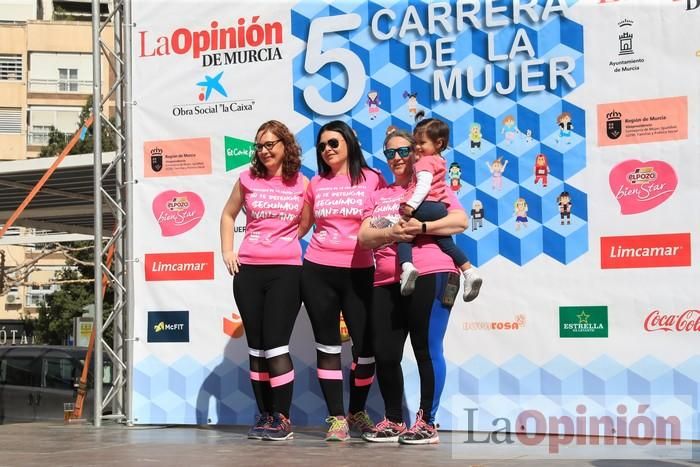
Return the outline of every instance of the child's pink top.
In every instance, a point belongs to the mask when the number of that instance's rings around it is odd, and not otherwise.
[[[306,191],[304,201],[312,207],[315,221],[315,228],[304,258],[318,264],[337,267],[356,268],[372,267],[374,263],[371,250],[361,248],[357,241],[357,236],[362,219],[363,208],[366,196],[378,189],[386,186],[383,177],[371,169],[362,169],[365,179],[355,186],[351,186],[349,175],[322,177],[318,175],[312,178]]]
[[[414,172],[417,174],[422,171],[426,171],[432,173],[432,180],[429,192],[424,201],[447,202],[447,193],[452,190],[447,190],[447,185],[445,181],[446,177],[446,162],[444,158],[438,155],[422,156],[414,165]],[[408,200],[412,195],[413,189],[407,198]]]
[[[371,225],[376,228],[388,227],[399,221],[399,207],[406,194],[407,188],[394,185],[373,192],[368,198],[362,218],[371,218]],[[431,274],[441,272],[457,272],[453,260],[447,255],[443,253],[430,235],[419,235],[414,239],[412,249],[414,266],[418,269],[421,275]],[[400,282],[400,275],[401,269],[398,264],[397,253],[397,243],[385,246],[374,249],[375,269],[374,286],[380,286]],[[448,191],[446,202],[448,211],[463,210],[458,200],[452,191]]]
[[[299,174],[287,183],[279,176],[268,178],[255,178],[247,171],[241,174],[239,180],[242,191],[246,216],[246,231],[238,253],[241,264],[262,265],[301,265],[301,248],[298,237],[298,229],[303,206],[304,186],[304,176]]]

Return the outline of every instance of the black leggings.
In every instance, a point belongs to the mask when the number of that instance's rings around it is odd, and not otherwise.
[[[342,387],[343,380],[341,366],[340,312],[342,311],[353,345],[353,363],[350,379],[350,414],[364,410],[367,397],[374,375],[374,356],[369,316],[372,295],[374,268],[344,268],[321,265],[305,260],[303,264],[301,280],[303,300],[311,322],[316,343],[318,375],[330,415],[335,416],[344,415]]]
[[[401,296],[399,283],[374,287],[374,294],[372,315],[377,376],[381,393],[385,403],[385,412],[388,419],[395,422],[403,422],[402,405],[404,393],[404,383],[401,363],[406,336],[410,335],[412,346],[419,370],[421,394],[420,407],[426,422],[433,423],[445,383],[446,367],[443,350],[443,341],[447,327],[451,307],[444,306],[440,301],[447,279],[448,273],[437,273],[420,276],[417,280],[414,292],[408,296]]]
[[[288,417],[291,404],[294,374],[288,346],[295,321],[301,305],[299,283],[300,285],[301,266],[273,265],[249,265],[241,264],[233,282],[233,291],[242,319],[249,348],[250,376],[258,407],[261,413],[279,412]]]

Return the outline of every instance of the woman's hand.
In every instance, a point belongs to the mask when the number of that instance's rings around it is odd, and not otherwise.
[[[411,235],[414,237],[422,233],[422,222],[421,222],[415,218],[411,218],[411,219],[399,221],[401,225],[402,223],[403,230],[406,234]]]
[[[417,233],[408,232],[405,226],[408,222],[401,220],[390,228],[387,238],[391,241],[388,243],[399,242],[412,242]],[[419,224],[418,232],[420,232],[420,222]],[[413,221],[418,222],[416,219],[410,219]]]
[[[223,253],[223,258],[228,271],[231,275],[239,273],[239,268],[240,264],[237,253],[233,251],[228,251]]]

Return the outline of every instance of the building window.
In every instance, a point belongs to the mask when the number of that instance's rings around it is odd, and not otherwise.
[[[0,80],[22,80],[22,55],[12,55],[0,54]]]
[[[0,108],[0,134],[17,134],[21,133],[21,108]]]
[[[29,131],[28,145],[36,145],[43,146],[48,144],[49,140],[49,135],[51,130],[51,126],[36,125],[31,127]]]
[[[59,91],[66,92],[77,92],[79,83],[78,82],[78,69],[72,68],[58,68],[59,76]]]

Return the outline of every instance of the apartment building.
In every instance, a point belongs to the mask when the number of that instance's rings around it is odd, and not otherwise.
[[[74,1],[42,0],[0,0],[0,160],[13,160],[37,157],[41,148],[48,142],[49,131],[52,126],[68,134],[75,133],[80,112],[86,101],[93,91],[92,33],[91,26],[91,2],[87,0]],[[107,61],[103,58],[102,65],[103,89],[107,90],[114,78]],[[103,39],[112,47],[113,30],[109,27],[103,31]],[[104,13],[108,12],[106,0],[103,4]]]
[[[46,145],[51,126],[71,135],[76,131],[80,112],[93,90],[91,0],[0,0],[0,172],[4,161],[13,161],[36,158],[42,146]],[[0,293],[0,344],[4,344],[2,330],[10,329],[12,322],[16,328],[24,317],[36,317],[45,295],[53,292],[56,286],[50,283],[56,272],[66,264],[62,254],[44,255],[41,244],[29,245],[25,239],[42,233],[32,229],[19,226],[10,229],[0,242],[0,248],[4,253],[6,269],[36,261],[29,275],[20,283],[8,284]],[[102,63],[103,90],[107,91],[115,79],[107,61],[103,56]],[[113,47],[113,29],[108,27],[103,30],[103,37],[109,48]],[[103,19],[108,14],[108,1],[101,1]],[[0,184],[0,196],[4,188]]]

